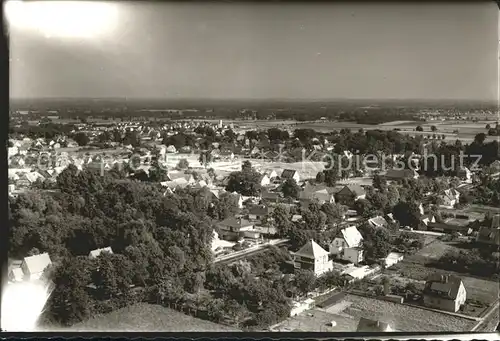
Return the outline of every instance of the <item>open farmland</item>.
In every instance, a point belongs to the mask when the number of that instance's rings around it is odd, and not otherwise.
[[[96,316],[86,321],[74,325],[68,330],[81,332],[86,331],[95,331],[97,330],[102,332],[111,331],[155,332],[207,332],[238,331],[238,329],[214,323],[189,316],[171,309],[156,305],[140,303],[117,310],[107,314]]]

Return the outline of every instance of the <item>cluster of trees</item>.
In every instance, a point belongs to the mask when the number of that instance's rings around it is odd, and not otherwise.
[[[486,205],[491,206],[496,206],[500,205],[500,180],[495,180],[488,177],[483,177],[480,185],[475,187],[471,194],[473,197],[473,201],[478,204]]]
[[[180,190],[173,194],[165,194],[158,184],[116,178],[109,174],[102,176],[90,171],[78,171],[74,166],[70,166],[57,177],[57,192],[31,191],[9,199],[9,219],[10,225],[9,256],[16,258],[40,252],[49,252],[55,267],[49,271],[56,286],[46,308],[46,317],[57,322],[68,324],[85,318],[94,312],[104,312],[135,302],[131,286],[142,287],[147,293],[146,298],[162,302],[176,300],[186,291],[190,292],[203,285],[205,272],[212,262],[211,241],[214,227],[211,219],[223,219],[233,214],[237,209],[237,202],[229,195],[217,199],[208,190]],[[112,246],[114,255],[104,254],[93,260],[88,258],[90,250]]]
[[[269,250],[246,261],[241,261],[231,266],[215,264],[207,270],[205,288],[212,290],[214,299],[209,305],[209,315],[214,321],[218,322],[222,320],[224,316],[228,316],[234,324],[238,325],[243,322],[243,326],[257,326],[264,327],[278,322],[289,316],[291,306],[290,302],[296,286],[291,280],[290,275],[284,274],[280,268],[290,257],[287,251],[273,247]]]
[[[439,259],[435,265],[445,270],[466,273],[478,276],[490,278],[498,278],[498,274],[500,271],[500,254],[497,249],[480,247],[478,248],[460,250],[451,250],[446,253]]]
[[[245,196],[255,196],[259,195],[261,188],[260,182],[261,174],[254,169],[250,161],[245,161],[242,165],[242,170],[230,174],[226,187],[226,190],[230,192],[236,192],[241,194]]]
[[[68,124],[59,124],[50,122],[38,125],[30,125],[26,120],[19,126],[9,126],[9,137],[16,138],[20,136],[24,136],[28,137],[32,139],[42,138],[50,140],[58,136],[69,135],[74,128],[74,125]]]
[[[403,112],[399,109],[383,108],[370,108],[370,110],[358,111],[349,112],[340,114],[338,118],[343,121],[353,121],[360,124],[371,124],[373,125],[388,122],[402,120],[411,120],[420,121],[420,119],[417,115]]]
[[[347,209],[345,206],[338,204],[325,203],[321,205],[316,202],[312,202],[309,206],[298,209],[294,207],[290,209],[284,205],[278,205],[271,214],[272,222],[276,226],[279,236],[289,238],[292,249],[297,249],[303,246],[309,240],[313,239],[321,245],[326,247],[328,242],[332,240],[338,232],[338,224],[342,219]],[[292,222],[291,218],[294,214],[298,214],[302,215],[302,219],[298,221]]]

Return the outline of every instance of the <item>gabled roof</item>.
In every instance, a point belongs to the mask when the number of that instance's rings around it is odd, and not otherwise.
[[[286,179],[290,179],[294,177],[294,175],[298,172],[295,170],[290,169],[286,169],[282,171],[281,178]]]
[[[252,223],[245,219],[238,218],[234,217],[230,217],[218,223],[219,225],[224,226],[236,228],[241,228],[254,225]]]
[[[266,215],[270,213],[274,210],[272,207],[266,206],[261,206],[257,205],[259,206],[253,206],[249,211],[250,214],[257,215]]]
[[[103,248],[97,249],[90,251],[89,256],[89,257],[94,258],[98,257],[102,252],[107,252],[111,254],[113,254],[112,248],[110,247],[107,247]]]
[[[310,240],[300,249],[294,254],[296,255],[308,258],[316,259],[316,258],[329,255],[329,253],[325,250],[313,240]]]
[[[356,247],[360,245],[363,239],[363,237],[355,226],[351,226],[341,230],[342,237],[343,237],[349,248],[351,248]]]
[[[460,277],[452,275],[441,275],[437,274],[430,277],[426,282],[424,290],[424,293],[430,295],[437,295],[449,299],[456,299],[461,285],[463,280]]]
[[[348,191],[356,196],[356,197],[361,196],[366,194],[366,192],[364,188],[358,185],[345,185],[341,190],[336,193],[339,193]]]
[[[24,258],[24,262],[29,272],[29,274],[34,274],[39,273],[44,271],[46,267],[52,264],[50,257],[48,253],[44,253],[42,254],[36,255]]]

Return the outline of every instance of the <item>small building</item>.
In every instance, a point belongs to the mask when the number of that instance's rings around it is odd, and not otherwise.
[[[352,206],[357,200],[366,198],[366,192],[364,188],[358,185],[346,185],[336,193],[336,202],[348,206]]]
[[[284,180],[293,179],[298,183],[300,180],[300,176],[298,172],[298,171],[290,169],[284,169],[281,175],[281,179]]]
[[[24,275],[24,279],[29,280],[36,280],[41,278],[45,269],[52,264],[50,257],[48,253],[40,254],[24,258],[21,267]]]
[[[470,170],[466,167],[462,167],[457,173],[457,177],[461,180],[467,183],[472,183],[472,174]]]
[[[388,224],[385,218],[381,216],[376,216],[376,217],[368,219],[368,221],[369,225],[375,228],[387,227],[388,225]]]
[[[94,259],[101,255],[103,252],[106,253],[113,254],[112,248],[110,247],[104,247],[106,248],[101,248],[90,251],[89,256],[89,258]]]
[[[176,153],[177,151],[175,147],[176,146],[170,145],[166,148],[165,152],[166,150],[166,153]]]
[[[457,312],[465,302],[467,293],[464,284],[460,277],[451,275],[443,275],[437,274],[430,277],[426,282],[423,292],[424,304],[429,307],[452,312]]]
[[[390,252],[387,256],[385,260],[385,267],[390,267],[398,263],[404,259],[404,255],[402,253]]]
[[[361,317],[356,330],[358,332],[393,332],[395,331],[391,326],[389,323],[376,320],[369,319]]]
[[[9,273],[9,281],[14,282],[19,282],[23,281],[24,276],[23,271],[21,268],[13,268]]]
[[[331,254],[343,260],[348,261],[354,264],[358,264],[359,262],[363,261],[363,252],[362,245],[363,237],[354,225],[341,230],[340,236],[335,238],[330,244],[329,247],[330,254]]]
[[[274,211],[274,208],[272,207],[261,205],[256,205],[258,206],[253,206],[249,211],[249,219],[254,220],[261,220],[263,219]]]
[[[254,224],[251,222],[245,219],[233,217],[230,217],[222,221],[217,224],[219,228],[219,235],[222,239],[232,241],[236,241],[243,236],[243,231],[252,231],[254,228]]]
[[[313,240],[309,240],[300,250],[292,254],[293,258],[294,268],[297,270],[301,269],[306,270],[310,270],[314,272],[317,277],[333,269],[333,264],[331,260],[329,260],[329,253],[320,246]]]
[[[460,195],[460,192],[452,188],[444,191],[444,192],[440,197],[442,201],[442,205],[440,206],[452,208],[459,202]]]

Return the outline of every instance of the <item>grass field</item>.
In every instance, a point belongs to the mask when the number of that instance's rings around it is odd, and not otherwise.
[[[156,305],[142,303],[127,307],[103,315],[94,317],[88,320],[74,325],[68,331],[114,331],[175,332],[212,332],[239,331],[238,329],[195,318],[181,313],[171,309]]]
[[[475,322],[462,318],[445,314],[394,303],[370,298],[353,295],[346,295],[345,300],[351,303],[343,312],[355,318],[363,318],[377,319],[391,324],[393,328],[399,331],[411,332],[422,331],[441,331],[446,332],[457,331],[468,331],[474,326]]]

